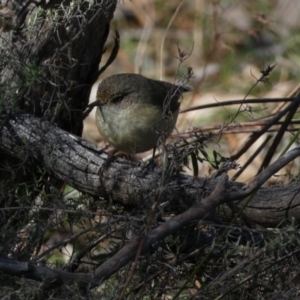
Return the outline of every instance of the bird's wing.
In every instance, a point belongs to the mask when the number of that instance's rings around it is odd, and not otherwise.
[[[163,106],[165,110],[169,110],[172,112],[174,112],[178,110],[180,105],[179,99],[182,94],[182,93],[190,91],[190,89],[182,86],[177,86],[177,85],[162,81],[154,80],[151,79],[151,92],[153,96],[153,99],[158,106]]]

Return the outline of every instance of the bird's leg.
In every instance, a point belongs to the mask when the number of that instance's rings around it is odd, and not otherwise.
[[[132,161],[134,160],[133,157],[133,155],[128,155],[124,153],[120,153],[116,155],[115,154],[120,150],[118,149],[114,147],[113,147],[108,150],[110,151],[107,151],[108,156],[106,160],[103,164],[102,167],[102,171],[105,170],[107,170],[110,165],[115,159],[120,158]]]
[[[152,160],[155,161],[155,157],[156,147],[154,147],[153,150],[152,156]]]
[[[156,147],[153,148],[152,156],[149,160],[148,164],[146,164],[143,166],[147,169],[155,169],[153,168],[157,167],[157,165],[155,161],[155,157]]]
[[[111,153],[107,153],[108,155],[107,159],[105,161],[102,165],[101,169],[101,173],[106,170],[108,169],[108,168],[111,164],[115,158],[115,153],[119,150],[114,148],[115,149],[113,149],[109,151]]]

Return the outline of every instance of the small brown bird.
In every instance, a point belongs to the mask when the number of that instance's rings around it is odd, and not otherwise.
[[[116,74],[105,79],[99,84],[96,98],[98,99],[90,105],[97,106],[96,117],[96,123],[99,131],[105,140],[117,149],[127,154],[132,154],[146,151],[157,146],[158,142],[161,137],[164,139],[170,135],[175,126],[177,119],[180,105],[179,98],[183,92],[189,91],[189,89],[181,86],[177,86],[167,82],[149,79],[141,75],[135,74]]]

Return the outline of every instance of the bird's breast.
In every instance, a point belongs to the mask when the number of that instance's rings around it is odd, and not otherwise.
[[[178,111],[174,112],[171,116],[164,116],[163,111],[158,107],[154,105],[134,103],[136,104],[134,105],[119,109],[115,106],[103,106],[97,108],[96,117],[97,128],[105,140],[121,151],[131,154],[137,152],[143,152],[157,146],[158,140],[162,135],[167,136],[171,133],[175,126],[178,114]]]

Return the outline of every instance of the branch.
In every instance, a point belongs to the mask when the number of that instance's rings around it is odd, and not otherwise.
[[[298,107],[299,107],[300,101],[300,93],[297,97],[293,98],[292,102],[283,110],[277,114],[270,120],[268,124],[267,124],[262,128],[260,132],[256,132],[249,136],[247,140],[232,154],[230,159],[233,160],[237,159],[244,153],[245,153],[254,142],[256,140],[263,134],[268,131],[268,129],[278,122],[284,115]]]
[[[34,280],[48,283],[54,286],[59,286],[63,284],[68,284],[76,282],[80,282],[82,281],[84,285],[89,281],[91,281],[90,275],[83,273],[70,273],[63,271],[46,267],[37,266],[29,262],[21,262],[5,258],[0,258],[0,271],[13,276],[23,277]]]
[[[220,180],[218,177],[214,179],[198,178],[181,174],[169,176],[165,185],[161,186],[163,175],[162,170],[158,168],[149,168],[138,163],[118,158],[113,161],[107,169],[102,167],[109,155],[95,145],[60,129],[51,124],[18,111],[13,113],[5,112],[0,113],[0,150],[22,161],[24,166],[37,165],[43,165],[47,171],[82,192],[94,196],[109,197],[124,204],[134,204],[144,201],[155,199],[157,190],[161,191],[161,197],[169,202],[171,209],[181,212],[190,207],[206,195],[211,193]],[[226,187],[227,197],[223,202],[229,202],[237,208],[242,207],[243,199],[255,191],[258,191],[245,212],[249,218],[258,223],[270,226],[275,226],[287,217],[297,217],[300,213],[300,203],[299,186],[278,187],[270,189],[260,187],[264,182],[284,166],[299,155],[299,146],[280,158],[246,185],[241,183],[228,181]],[[226,206],[222,206],[220,213],[224,216],[230,216],[231,210]]]
[[[204,219],[209,215],[212,209],[216,207],[225,196],[225,185],[228,179],[224,173],[220,178],[220,181],[212,194],[193,206],[183,213],[175,217],[153,230],[143,237],[135,236],[116,254],[105,262],[95,270],[94,274],[88,273],[70,273],[58,270],[53,270],[46,267],[40,267],[28,262],[19,262],[0,257],[0,271],[11,275],[33,279],[37,281],[42,281],[57,286],[62,284],[79,282],[81,286],[88,285],[96,286],[105,279],[108,278],[132,260],[135,256],[140,243],[142,243],[142,250],[141,254],[145,254],[151,250],[153,245],[175,232],[181,229],[192,221]]]

